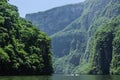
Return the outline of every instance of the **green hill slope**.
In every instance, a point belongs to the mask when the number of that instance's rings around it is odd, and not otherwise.
[[[28,14],[26,15],[26,19],[32,21],[32,23],[38,26],[39,26],[40,29],[45,32],[49,35],[51,35],[57,32],[62,30],[63,29],[74,20],[80,16],[83,10],[83,5],[81,4],[77,4],[75,5],[68,5],[60,7],[55,8],[45,11],[36,13]]]
[[[90,71],[90,73],[95,74],[120,74],[119,65],[120,60],[119,59],[119,52],[120,54],[119,48],[120,44],[119,46],[120,37],[119,39],[120,25],[120,16],[112,20],[105,25],[97,31],[93,41],[93,46],[91,50],[92,58],[92,69],[94,69]]]
[[[31,74],[29,75],[36,74],[50,74],[53,72],[51,59],[50,44],[50,39],[46,34],[42,32],[34,26],[29,22],[19,17],[18,10],[16,6],[11,5],[6,1],[8,0],[0,0],[0,75],[26,75]]]

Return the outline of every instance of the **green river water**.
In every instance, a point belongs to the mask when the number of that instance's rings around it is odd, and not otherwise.
[[[55,75],[51,76],[0,76],[0,80],[120,80],[120,75],[84,75],[74,76],[60,75]]]

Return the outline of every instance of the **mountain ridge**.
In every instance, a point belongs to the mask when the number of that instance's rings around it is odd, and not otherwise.
[[[94,38],[96,31],[103,26],[109,22],[114,18],[118,16],[119,16],[120,12],[120,1],[118,0],[87,0],[82,3],[80,3],[84,6],[82,7],[83,11],[82,11],[80,16],[76,17],[77,18],[69,23],[71,24],[69,24],[59,31],[49,36],[53,37],[52,38],[52,44],[54,56],[55,57],[54,60],[55,61],[54,64],[55,73],[77,73],[86,74],[91,73],[92,68],[91,66],[93,61],[93,57],[90,57],[96,54],[92,54],[91,50],[92,48],[92,42]],[[72,16],[75,15],[74,13]],[[54,22],[54,19],[53,20]],[[65,64],[67,65],[64,65]]]
[[[63,29],[64,29],[64,27],[70,23],[70,22],[74,20],[79,16],[81,15],[83,5],[81,4],[78,4],[74,5],[69,5],[56,8],[51,9],[47,11],[44,12],[46,13],[45,15],[43,11],[42,13],[40,12],[33,14],[29,14],[26,15],[26,19],[28,19],[34,23],[32,24],[35,24],[40,27],[41,30],[44,31],[49,35],[51,35]],[[32,16],[33,15],[35,15],[33,16],[35,20],[32,20]],[[66,14],[69,12],[71,14]],[[51,24],[46,24],[46,23],[50,23]],[[30,15],[31,17],[27,17]],[[46,27],[48,28],[46,31]],[[52,20],[54,19],[55,21]],[[36,18],[35,16],[36,15]],[[65,16],[62,16],[63,15]]]

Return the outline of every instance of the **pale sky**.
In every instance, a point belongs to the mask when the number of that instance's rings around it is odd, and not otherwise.
[[[56,7],[62,6],[67,4],[71,4],[78,3],[82,1],[85,1],[83,0],[9,0],[9,3],[16,5],[18,7],[19,11],[21,17],[25,17],[25,14],[29,13],[40,12],[38,11],[43,11]]]

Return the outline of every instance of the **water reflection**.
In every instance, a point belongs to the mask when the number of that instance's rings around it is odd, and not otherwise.
[[[119,80],[120,78],[120,76],[118,75],[110,75],[112,76],[108,75],[86,75],[74,76],[70,76],[58,75],[54,75],[52,76],[2,76],[1,75],[0,80]]]
[[[111,79],[113,78],[109,75],[97,75],[96,77],[95,75],[93,80],[113,80],[115,79]]]
[[[8,76],[4,77],[0,77],[0,80],[52,80],[52,77],[50,76]]]

